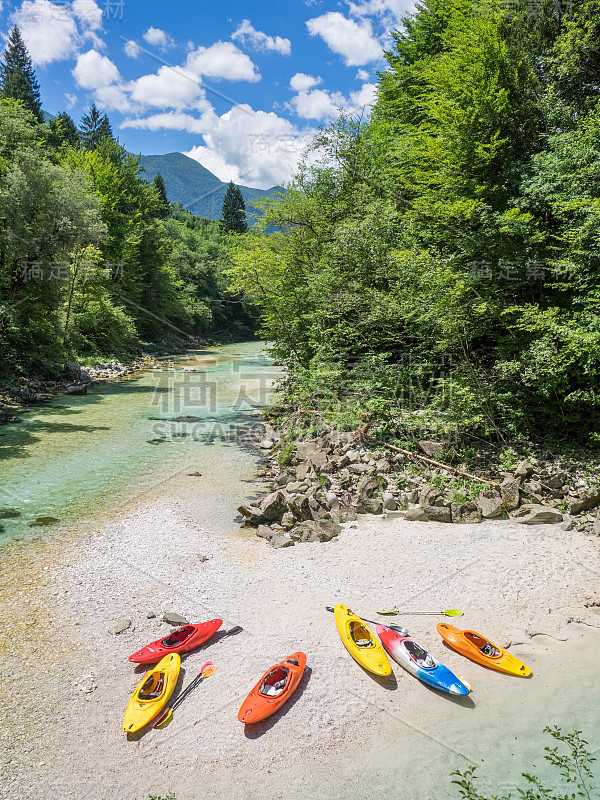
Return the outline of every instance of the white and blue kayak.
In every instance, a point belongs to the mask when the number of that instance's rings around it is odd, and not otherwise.
[[[376,631],[386,651],[404,668],[423,682],[436,689],[455,695],[468,695],[471,688],[458,678],[447,668],[433,657],[427,651],[411,638],[400,634],[383,625],[377,625]]]

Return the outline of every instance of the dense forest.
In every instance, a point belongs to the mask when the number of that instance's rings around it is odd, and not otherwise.
[[[248,336],[255,326],[253,315],[239,297],[230,293],[223,273],[231,264],[227,225],[194,217],[180,207],[169,205],[161,175],[146,183],[137,158],[116,141],[108,118],[93,105],[78,127],[66,112],[44,123],[37,80],[18,28],[12,30],[0,71],[0,371],[7,376],[36,371],[42,374],[61,369],[65,359],[139,353],[141,345],[179,346],[193,337],[211,335]]]
[[[539,436],[591,444],[600,441],[600,241],[600,1],[505,3],[481,0],[425,0],[393,36],[393,46],[386,54],[388,68],[379,75],[377,101],[369,120],[342,118],[320,134],[285,197],[265,204],[261,227],[275,232],[265,237],[252,231],[241,237],[235,258],[234,282],[263,306],[265,332],[289,367],[288,395],[302,409],[328,409],[329,418],[403,431],[409,439],[413,428],[491,438]]]

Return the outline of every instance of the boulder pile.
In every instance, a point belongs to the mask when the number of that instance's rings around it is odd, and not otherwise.
[[[513,518],[524,524],[561,523],[562,530],[580,529],[600,536],[600,485],[597,478],[588,474],[583,463],[539,459],[523,460],[511,470],[490,469],[478,480],[469,481],[449,467],[435,466],[358,438],[356,433],[339,431],[326,424],[320,425],[312,438],[286,444],[277,428],[267,424],[259,446],[267,456],[266,476],[271,480],[271,491],[264,496],[239,506],[238,510],[247,525],[256,527],[258,535],[275,547],[285,547],[304,542],[329,541],[340,533],[342,523],[367,513],[403,516],[408,521],[431,521],[460,524],[478,523],[485,519]],[[428,457],[440,455],[441,445],[437,442],[421,441],[418,448]]]

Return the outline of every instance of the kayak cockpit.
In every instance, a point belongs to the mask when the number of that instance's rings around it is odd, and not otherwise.
[[[262,682],[259,689],[259,693],[269,697],[275,697],[280,695],[284,690],[287,684],[289,675],[289,670],[285,667],[279,665],[269,672]]]
[[[151,673],[140,689],[138,695],[138,700],[144,702],[153,701],[160,697],[165,688],[165,672],[160,672],[156,673]]]
[[[464,635],[468,642],[475,646],[484,655],[491,658],[497,658],[501,656],[501,650],[496,647],[495,645],[472,631],[464,631]]]
[[[367,628],[359,621],[354,620],[350,622],[349,628],[351,637],[354,643],[359,647],[363,648],[376,646],[371,635]]]
[[[421,668],[424,669],[433,669],[436,665],[435,659],[423,648],[415,642],[411,640],[406,640],[402,643],[411,660]]]
[[[188,639],[195,631],[195,627],[191,625],[176,629],[167,637],[161,641],[161,645],[165,647],[175,647],[180,645]]]

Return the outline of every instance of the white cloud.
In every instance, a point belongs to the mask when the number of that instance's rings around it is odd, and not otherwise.
[[[219,79],[223,78],[231,81],[244,81],[255,82],[260,80],[261,76],[257,68],[250,58],[239,50],[233,43],[220,41],[207,48],[202,46],[188,54],[187,67],[193,73]]]
[[[74,15],[84,27],[90,30],[95,31],[102,29],[103,10],[97,4],[94,0],[73,0],[71,6]]]
[[[134,40],[130,40],[124,43],[124,51],[127,56],[136,59],[142,54],[142,50],[138,44]]]
[[[283,38],[279,36],[273,37],[255,29],[249,19],[244,19],[232,35],[232,40],[238,40],[243,44],[258,50],[269,51],[274,51],[286,56],[291,55],[291,42],[288,38]]]
[[[186,131],[192,133],[198,133],[202,134],[206,128],[206,124],[202,119],[183,112],[169,112],[158,114],[145,118],[130,118],[126,119],[121,123],[120,128],[144,129],[154,131],[165,129]]]
[[[164,50],[174,46],[174,41],[172,37],[161,29],[150,27],[143,35],[143,39],[149,44],[153,46],[157,46]]]
[[[122,85],[116,84],[111,84],[106,86],[100,87],[94,90],[95,99],[98,106],[104,111],[111,110],[115,110],[123,113],[132,111],[132,106],[131,101]]]
[[[359,2],[349,2],[348,4],[351,15],[359,17],[374,16],[380,17],[383,24],[389,27],[397,27],[401,22],[402,17],[406,15],[409,11],[414,10],[414,3],[409,0],[362,0]]]
[[[77,27],[68,7],[54,5],[46,0],[25,0],[21,6],[11,17],[11,21],[18,25],[34,64],[44,66],[55,61],[67,59],[76,52],[78,40]]]
[[[133,101],[144,106],[152,106],[158,108],[182,108],[196,104],[199,97],[203,96],[203,91],[200,84],[200,79],[185,73],[181,70],[163,66],[156,73],[143,76],[129,84],[128,89]]]
[[[303,73],[296,73],[290,80],[290,88],[295,91],[299,92],[306,91],[322,83],[322,79],[319,75],[317,77]]]
[[[360,90],[350,93],[350,102],[356,107],[361,108],[364,106],[370,107],[374,104],[377,98],[377,85],[372,83],[365,83]]]
[[[367,81],[370,76],[370,73],[366,70],[362,69],[358,69],[356,76],[356,79],[362,81]]]
[[[219,117],[213,113],[204,117],[207,126],[203,134],[205,144],[193,148],[185,154],[197,160],[213,172],[223,181],[233,180],[241,184],[262,188],[267,188],[290,180],[298,162],[301,152],[314,134],[313,130],[300,130],[287,120],[271,112],[255,111],[245,104],[234,108]]]
[[[376,84],[366,83],[359,90],[352,92],[348,98],[339,92],[333,92],[323,89],[302,90],[285,105],[291,109],[300,117],[304,119],[313,119],[321,121],[326,121],[336,118],[341,110],[353,113],[360,113],[364,107],[368,107],[372,105],[376,97]]]
[[[381,45],[373,33],[372,26],[369,19],[363,19],[359,22],[347,18],[338,12],[328,12],[318,17],[308,20],[306,24],[311,36],[320,36],[332,51],[342,56],[347,66],[358,66],[384,58]]]
[[[98,53],[96,50],[92,49],[85,53],[78,56],[76,65],[72,72],[77,84],[81,87],[89,90],[104,88],[121,80],[119,71],[115,64],[108,58]]]
[[[78,99],[76,95],[71,93],[65,93],[65,97],[67,101],[67,107],[69,110],[75,106],[77,102],[77,98]]]
[[[331,93],[326,90],[317,89],[307,92],[301,92],[290,101],[290,105],[301,118],[306,119],[325,120],[334,118],[338,115],[339,111],[347,106],[346,98],[340,92]]]

